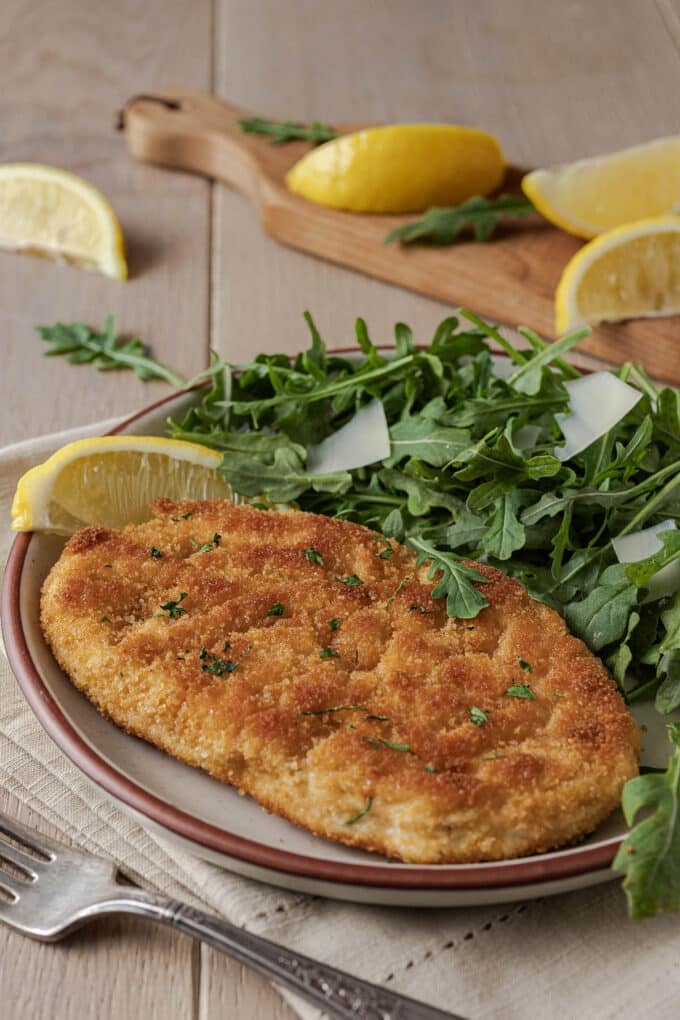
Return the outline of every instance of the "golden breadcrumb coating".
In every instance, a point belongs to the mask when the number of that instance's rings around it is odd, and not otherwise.
[[[307,513],[263,511],[226,502],[158,502],[151,522],[117,531],[92,526],[73,536],[44,584],[41,609],[43,630],[59,663],[78,688],[113,722],[183,761],[253,796],[262,806],[321,836],[412,862],[429,863],[490,861],[549,850],[591,832],[619,803],[623,784],[638,772],[639,732],[605,666],[572,634],[555,611],[531,599],[522,586],[492,567],[477,564],[489,604],[474,620],[451,619],[410,550],[357,525]]]

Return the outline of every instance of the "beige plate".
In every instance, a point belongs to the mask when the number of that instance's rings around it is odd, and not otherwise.
[[[457,906],[503,902],[564,892],[615,878],[609,866],[626,830],[619,812],[579,846],[551,853],[497,863],[453,866],[416,866],[392,862],[384,858],[322,840],[259,808],[256,803],[192,768],[182,764],[105,720],[62,674],[43,639],[39,624],[39,595],[42,581],[62,550],[63,539],[35,534],[22,534],[16,537],[8,561],[2,596],[2,627],[9,661],[26,698],[47,733],[84,774],[145,825],[180,843],[184,848],[240,874],[287,888],[350,901],[411,906]],[[149,407],[116,430],[133,434],[163,434],[167,416],[179,417],[195,396],[183,394]],[[664,765],[668,748],[663,720],[651,707],[644,707],[635,715],[648,726],[643,761],[651,765]]]

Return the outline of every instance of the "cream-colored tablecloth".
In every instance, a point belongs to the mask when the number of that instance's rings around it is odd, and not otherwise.
[[[65,758],[44,733],[25,704],[3,655],[0,665],[0,783],[83,848],[113,857],[138,882],[206,907],[244,927],[357,974],[476,1020],[587,1020],[609,1018],[676,1020],[680,1015],[680,922],[674,915],[633,924],[627,920],[624,897],[616,882],[553,898],[524,903],[467,909],[411,910],[352,905],[287,892],[240,878],[195,858],[152,835],[122,813]],[[2,564],[11,540],[8,524],[9,508],[16,480],[27,468],[64,443],[85,434],[103,434],[112,423],[104,421],[86,429],[33,440],[0,451],[0,501],[2,505]],[[320,1016],[316,1010],[291,997],[291,1004],[307,1020]]]

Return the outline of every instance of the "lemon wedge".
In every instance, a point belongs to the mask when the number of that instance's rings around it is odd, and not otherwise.
[[[104,196],[88,182],[69,172],[40,164],[18,163],[0,165],[0,248],[41,255],[97,270],[116,279],[125,280],[127,276],[123,236],[118,219]]]
[[[18,483],[11,510],[12,528],[16,531],[41,531],[68,535],[89,524],[121,529],[126,523],[140,523],[150,518],[149,502],[155,498],[194,499],[231,498],[231,488],[216,471],[222,459],[220,453],[194,443],[157,437],[120,435],[80,440],[64,446],[43,463],[26,472]]]
[[[591,238],[605,231],[641,219],[680,213],[680,136],[659,139],[646,144],[622,150],[609,155],[580,161],[553,169],[535,171],[525,176],[522,182],[523,191],[543,216],[559,227],[580,237]]]
[[[653,317],[680,313],[680,216],[647,219],[606,232],[588,243],[573,256],[564,270],[556,291],[556,329],[559,334],[583,325],[639,317]]]
[[[346,210],[379,213],[402,213],[423,211],[432,206],[457,204],[475,195],[486,195],[501,184],[506,169],[499,144],[493,136],[474,128],[448,125],[419,124],[376,127],[339,137],[312,150],[299,160],[285,176],[289,190],[315,203]]]

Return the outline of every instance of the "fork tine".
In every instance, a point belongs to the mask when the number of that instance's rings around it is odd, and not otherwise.
[[[3,861],[8,862],[25,874],[28,879],[37,877],[38,872],[36,867],[42,863],[15,847],[5,843],[0,840],[0,872]]]
[[[4,871],[0,871],[0,888],[13,897],[15,901],[19,899],[22,892],[27,888],[27,882],[18,879]],[[0,910],[5,905],[0,900]]]
[[[0,812],[0,834],[3,834],[32,851],[40,857],[41,856],[48,860],[52,859],[55,853],[69,849],[66,846],[22,825],[14,819]],[[0,848],[4,849],[6,845],[0,838]]]

